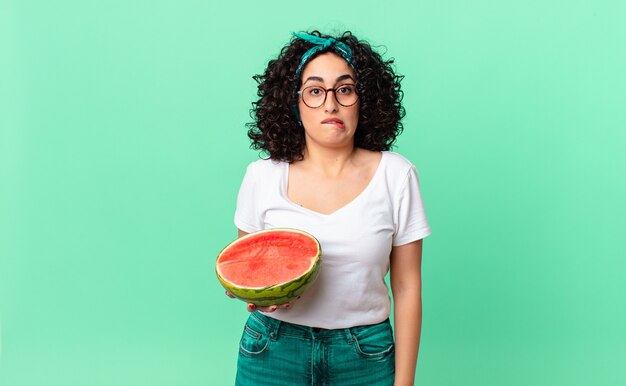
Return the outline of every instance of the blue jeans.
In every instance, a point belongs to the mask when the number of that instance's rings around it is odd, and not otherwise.
[[[257,312],[253,312],[245,325],[240,343],[236,382],[236,386],[282,386],[353,385],[392,386],[394,382],[395,364],[394,340],[389,320],[374,325],[332,330],[307,327],[280,321]]]

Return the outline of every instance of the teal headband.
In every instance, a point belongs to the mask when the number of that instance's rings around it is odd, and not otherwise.
[[[293,35],[297,38],[313,44],[315,45],[304,53],[301,58],[295,74],[297,80],[300,77],[302,70],[307,62],[316,54],[321,51],[331,49],[345,59],[351,67],[353,65],[352,60],[352,49],[346,44],[331,37],[329,38],[324,38],[313,35],[296,33],[294,31]]]

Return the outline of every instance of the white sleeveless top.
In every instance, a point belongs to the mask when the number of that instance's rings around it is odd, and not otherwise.
[[[322,262],[318,278],[291,307],[265,314],[270,317],[288,322],[307,326],[333,329],[380,323],[390,316],[390,301],[388,289],[384,279],[389,269],[389,258],[392,246],[402,245],[424,238],[431,233],[424,210],[416,168],[402,156],[392,152],[383,152],[380,164],[368,185],[354,200],[331,214],[322,214],[302,207],[289,200],[287,193],[289,163],[268,160],[259,160],[251,163],[248,167],[238,195],[235,223],[238,229],[249,233],[263,229],[284,227],[299,229],[310,233],[320,241],[322,252]]]

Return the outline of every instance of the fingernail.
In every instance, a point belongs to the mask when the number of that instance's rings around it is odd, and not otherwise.
[[[255,310],[255,308],[256,308],[254,304],[248,304],[247,308],[249,312],[250,311],[251,312]]]
[[[295,299],[297,300],[301,299],[301,296],[299,296]]]
[[[284,306],[286,307],[284,308],[289,308],[290,306],[290,304],[288,304]]]
[[[277,306],[273,306],[271,307],[270,308],[270,312],[272,312],[276,310],[277,308]]]

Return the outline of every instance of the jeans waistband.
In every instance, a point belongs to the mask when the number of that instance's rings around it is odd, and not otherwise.
[[[305,338],[326,339],[330,340],[335,339],[345,339],[349,342],[351,342],[355,331],[368,328],[370,326],[358,326],[349,328],[337,329],[328,329],[312,327],[290,323],[273,318],[256,311],[251,314],[251,316],[267,327],[272,338],[276,338],[279,333],[294,336]],[[380,324],[390,324],[389,319],[387,319]]]

